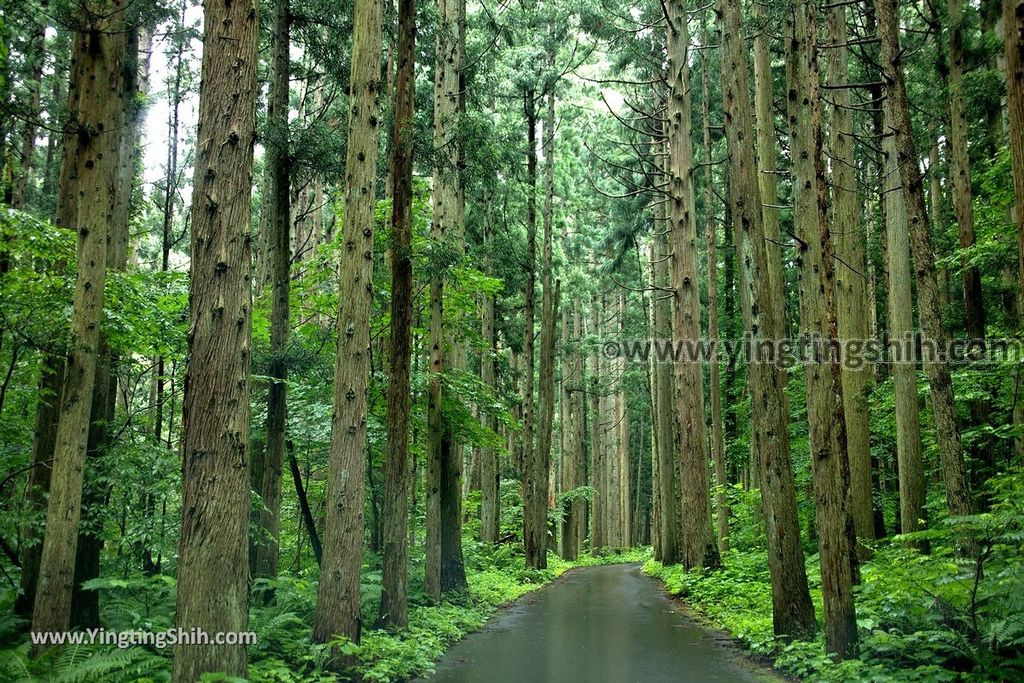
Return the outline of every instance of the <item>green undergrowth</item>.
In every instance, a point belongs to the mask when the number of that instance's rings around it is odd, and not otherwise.
[[[811,641],[786,641],[773,636],[770,580],[765,552],[761,548],[729,551],[723,555],[722,569],[685,572],[678,566],[664,566],[653,560],[647,562],[643,571],[662,580],[669,592],[685,600],[698,614],[737,637],[750,651],[773,658],[776,669],[808,681],[997,681],[1024,680],[1024,572],[1021,568],[1021,544],[1024,537],[1024,476],[1019,471],[993,480],[993,499],[1001,501],[986,513],[936,522],[932,530],[876,543],[871,558],[861,564],[862,583],[855,588],[860,656],[838,663],[827,656],[822,635]],[[816,554],[808,557],[807,573],[820,627],[822,616],[819,566]],[[969,536],[977,541],[973,557],[956,557],[951,539]],[[931,546],[928,554],[904,546],[903,540]]]
[[[395,631],[364,629],[360,644],[340,641],[334,644],[356,661],[355,670],[366,683],[400,681],[431,674],[435,662],[451,644],[482,626],[498,609],[550,583],[571,568],[607,564],[643,562],[650,558],[650,549],[637,549],[597,556],[585,555],[570,563],[551,553],[545,570],[526,569],[520,546],[510,545],[490,546],[466,539],[465,546],[468,592],[446,596],[441,605],[430,605],[422,591],[422,564],[415,559],[410,569],[409,628]],[[273,588],[273,604],[251,608],[249,627],[260,639],[249,651],[249,681],[256,683],[308,683],[340,680],[326,668],[330,645],[313,644],[309,636],[318,585],[314,577],[285,575],[272,581],[261,581],[256,588]],[[24,683],[39,681],[78,683],[161,682],[170,680],[171,652],[140,646],[119,649],[111,646],[78,646],[51,650],[35,661],[29,657],[29,646],[24,634],[24,624],[9,616],[0,618],[0,681]],[[101,591],[103,626],[110,631],[144,630],[157,631],[172,628],[175,597],[174,580],[168,576],[138,577],[96,580],[95,589]],[[380,574],[371,557],[362,579],[364,623],[372,623],[379,604]],[[208,680],[226,680],[214,675]]]

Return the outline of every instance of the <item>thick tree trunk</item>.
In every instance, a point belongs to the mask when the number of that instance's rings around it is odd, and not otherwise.
[[[131,26],[126,32],[122,77],[122,125],[119,132],[118,168],[107,242],[107,266],[109,270],[123,272],[127,265],[130,231],[130,215],[132,191],[136,181],[135,166],[136,152],[142,132],[143,110],[136,103],[137,95],[147,95],[149,60],[140,60],[140,29]],[[100,556],[103,546],[102,530],[109,494],[107,486],[95,481],[84,486],[72,604],[73,623],[80,628],[94,628],[100,625],[99,591],[83,589],[81,584],[100,577]],[[117,385],[116,369],[117,359],[112,353],[105,334],[101,329],[98,361],[93,393],[87,453],[88,467],[104,474],[111,472],[110,464],[100,460],[107,452],[116,407]]]
[[[824,153],[824,132],[818,56],[816,6],[809,0],[801,0],[794,8],[793,32],[788,51],[790,137],[793,161],[794,223],[798,245],[800,315],[802,331],[818,344],[829,345],[817,350],[824,356],[804,367],[815,504],[815,518],[819,549],[827,653],[843,658],[854,656],[857,650],[857,626],[853,599],[852,550],[847,534],[849,481],[846,426],[844,416],[840,359],[831,358],[830,345],[838,342],[834,253],[832,243]]]
[[[909,240],[905,199],[896,158],[895,141],[890,137],[884,140],[886,156],[884,196],[886,237],[886,268],[888,272],[888,335],[890,340],[903,344],[910,343],[913,333],[912,287]],[[908,533],[918,530],[924,517],[924,475],[917,390],[917,376],[915,364],[904,359],[892,366],[895,402],[897,466],[898,470],[900,533]]]
[[[716,201],[714,187],[713,147],[711,133],[711,83],[710,60],[707,50],[701,50],[702,78],[702,106],[705,186],[705,214],[704,218],[708,283],[708,338],[717,343],[719,336],[718,303],[718,275]],[[716,533],[719,553],[725,553],[729,547],[729,507],[726,489],[728,482],[722,412],[720,365],[716,358],[710,366],[710,389],[712,436],[711,445],[715,474],[715,487]],[[702,38],[705,45],[711,44],[706,26]]]
[[[31,617],[36,591],[42,547],[42,528],[46,513],[46,500],[49,489],[52,470],[52,461],[59,416],[60,394],[62,390],[66,356],[48,353],[43,359],[39,384],[30,463],[32,467],[29,473],[25,494],[26,504],[26,521],[21,530],[21,571],[20,590],[15,603],[15,613],[22,617]]]
[[[462,456],[443,414],[443,375],[447,362],[455,366],[460,362],[457,347],[446,352],[444,316],[444,272],[438,272],[432,278],[430,292],[430,378],[428,401],[428,431],[426,509],[427,535],[425,573],[426,592],[438,603],[443,591],[465,588],[466,582],[461,549],[461,490]],[[461,51],[460,38],[460,0],[438,0],[439,25],[436,34],[434,93],[434,145],[438,157],[434,169],[433,212],[431,239],[437,245],[452,245],[461,249],[462,232],[460,203],[461,185],[459,164],[460,144],[457,134],[460,94]]]
[[[480,454],[481,490],[481,540],[492,544],[497,543],[499,535],[500,507],[500,469],[497,449],[491,447],[483,447]],[[496,388],[496,334],[495,295],[485,294],[482,321],[482,335],[485,347],[481,354],[481,381],[488,390],[494,392]],[[490,254],[492,249],[494,228],[491,199],[489,194],[486,203],[486,214],[484,230],[484,249],[488,256],[488,265],[493,267],[493,258]],[[485,427],[495,431],[498,426],[496,418],[487,411],[482,417]]]
[[[325,643],[340,635],[358,642],[361,630],[360,577],[363,551],[369,372],[370,368],[370,330],[373,305],[373,268],[375,192],[381,101],[381,61],[382,9],[380,0],[359,0],[354,7],[352,68],[350,81],[348,135],[345,171],[345,209],[342,229],[343,247],[339,253],[339,308],[333,400],[331,443],[323,554],[312,635],[314,642]]]
[[[69,108],[76,123],[65,145],[66,154],[74,155],[77,178],[74,184],[61,184],[60,193],[77,192],[77,208],[67,216],[78,235],[78,268],[71,318],[72,335],[60,403],[59,422],[54,445],[51,482],[32,624],[33,631],[63,631],[69,628],[88,435],[101,339],[101,327],[108,255],[109,226],[115,210],[121,123],[123,118],[122,85],[125,44],[120,1],[103,1],[82,7],[89,30],[76,33],[74,51],[76,64],[69,92]]]
[[[694,343],[701,338],[699,282],[697,264],[698,252],[693,177],[694,165],[691,118],[688,15],[685,0],[670,0],[668,4],[668,110],[667,117],[669,204],[668,238],[671,251],[672,326],[673,340],[678,344]],[[711,532],[707,444],[704,408],[702,364],[692,362],[676,362],[674,366],[674,381],[677,436],[676,451],[679,457],[682,523],[679,559],[686,569],[718,564],[717,548]]]
[[[660,552],[655,556],[666,565],[679,562],[678,493],[678,469],[676,465],[675,448],[677,427],[674,400],[673,366],[669,363],[654,361],[654,372],[655,417],[657,474],[657,492],[658,506],[656,515],[659,527]],[[667,289],[670,285],[670,253],[667,239],[668,219],[665,203],[660,203],[658,209],[662,220],[655,222],[654,255],[655,286]],[[672,338],[672,297],[657,290],[653,306],[653,337],[668,343]]]
[[[264,202],[266,236],[263,246],[268,249],[269,275],[271,286],[270,341],[270,359],[266,427],[266,446],[259,491],[262,501],[253,576],[259,578],[276,576],[279,555],[281,511],[281,478],[286,447],[287,413],[287,349],[290,330],[290,229],[291,225],[290,152],[288,125],[290,69],[289,45],[290,19],[289,0],[274,0],[272,12],[272,78],[269,96],[268,118],[269,140],[267,160],[269,181]]]
[[[183,465],[182,528],[179,546],[178,583],[189,588],[178,592],[175,625],[181,629],[200,628],[210,633],[246,630],[248,601],[249,451],[250,412],[251,318],[252,305],[250,236],[253,147],[255,141],[259,21],[252,4],[206,4],[205,31],[193,199],[189,358],[183,413]],[[245,645],[179,645],[175,652],[173,679],[176,683],[190,683],[209,671],[244,677],[247,669]]]
[[[534,431],[534,345],[535,323],[536,251],[536,195],[537,173],[536,130],[537,117],[535,92],[529,89],[524,92],[524,113],[527,126],[527,183],[526,250],[524,302],[523,383],[522,482],[523,492],[523,539],[527,566],[537,566],[540,561],[541,537],[547,530],[535,528],[535,516],[531,513],[537,506],[536,497],[543,487],[537,480],[539,474],[534,469]]]
[[[902,66],[902,54],[899,37],[898,3],[893,0],[875,0],[881,47],[881,65],[885,87],[885,108],[889,115],[896,146],[896,155],[907,208],[910,243],[917,283],[920,329],[925,338],[944,349],[947,336],[942,324],[929,217],[925,209],[921,172],[913,135],[909,103]],[[950,369],[947,361],[938,359],[922,359],[928,377],[949,513],[955,516],[971,514],[972,503],[965,470],[963,449],[957,423]]]
[[[584,359],[581,353],[574,351],[568,360],[566,400],[568,404],[567,417],[566,447],[563,453],[563,491],[571,491],[585,484],[583,449],[585,431],[584,426]],[[583,535],[585,505],[583,500],[575,498],[566,505],[563,537],[562,556],[568,560],[575,560],[580,552]],[[574,301],[572,307],[572,330],[566,329],[564,341],[572,340],[572,349],[581,349],[583,336],[581,307],[579,303]]]
[[[546,95],[546,113],[544,126],[545,184],[545,202],[543,212],[543,238],[541,280],[542,284],[541,345],[538,398],[539,406],[538,441],[531,470],[535,491],[532,498],[533,506],[529,509],[524,508],[524,515],[530,515],[535,544],[527,553],[527,565],[539,569],[547,567],[547,534],[548,488],[551,470],[554,409],[555,323],[558,315],[559,282],[553,278],[553,234],[555,93],[552,85]]]
[[[963,36],[965,16],[963,0],[949,0],[949,124],[950,171],[954,210],[958,225],[959,245],[962,250],[969,250],[975,246],[975,237],[970,168],[968,149],[968,124],[963,80],[965,67],[964,40]],[[965,324],[968,336],[974,339],[983,339],[985,332],[985,314],[982,296],[981,277],[979,267],[970,264],[968,254],[963,254],[961,260],[963,270],[962,283],[965,306]]]
[[[379,621],[384,625],[402,627],[408,624],[407,594],[408,472],[408,433],[409,429],[411,328],[413,303],[412,252],[412,198],[414,81],[415,65],[415,0],[399,0],[399,35],[395,117],[391,143],[393,178],[393,236],[392,259],[391,335],[389,344],[388,425],[388,449],[385,470],[383,573]]]
[[[605,466],[603,442],[603,416],[605,372],[602,356],[596,348],[592,356],[593,376],[590,387],[591,423],[591,452],[590,485],[594,491],[590,506],[590,535],[592,552],[602,550],[606,544],[605,527],[605,517],[606,498],[604,470]],[[604,310],[603,299],[595,295],[591,307],[590,335],[601,335],[600,312]]]
[[[753,42],[754,104],[755,110],[757,163],[759,172],[758,176],[767,255],[767,275],[770,292],[783,291],[784,285],[782,262],[777,170],[776,133],[770,29],[773,23],[768,5],[762,2],[755,2],[751,4],[752,17],[757,26]],[[785,330],[785,299],[781,298],[772,303],[777,307],[776,313]]]
[[[867,340],[869,336],[868,317],[871,305],[867,280],[866,242],[859,219],[856,167],[853,145],[854,121],[849,88],[842,87],[830,92],[832,103],[829,136],[829,155],[833,160],[831,178],[833,198],[833,232],[837,237],[837,253],[836,280],[839,340]],[[850,476],[851,513],[858,539],[874,539],[872,502],[870,436],[868,400],[872,369],[866,364],[859,368],[845,361],[842,367],[843,412],[845,416]],[[844,5],[829,9],[827,22],[829,43],[833,46],[828,52],[828,79],[831,85],[845,86],[849,81],[846,17],[847,13]]]
[[[631,534],[630,455],[630,427],[625,380],[626,366],[625,358],[620,356],[616,363],[619,383],[615,401],[616,410],[614,417],[617,428],[614,433],[616,437],[616,454],[618,478],[617,484],[618,488],[619,518],[618,530],[619,538],[616,547],[627,548],[632,544]],[[618,302],[618,334],[620,339],[625,339],[626,329],[626,293],[620,290]]]
[[[776,634],[799,638],[813,634],[817,626],[808,588],[797,515],[795,487],[789,454],[788,421],[782,372],[771,362],[757,361],[749,365],[753,444],[761,474],[762,505],[765,518],[773,605],[773,626]],[[742,31],[740,7],[729,0],[719,0],[718,11],[722,26],[723,56],[721,60],[726,139],[728,143],[731,211],[736,230],[741,298],[745,327],[755,341],[779,339],[783,336],[783,321],[779,318],[778,303],[782,296],[781,288],[773,291],[767,277],[768,257],[762,211],[759,205],[758,170],[754,146],[749,134],[753,127],[750,97],[747,85],[749,70]]]
[[[601,460],[603,465],[601,475],[601,488],[603,499],[603,513],[602,518],[605,546],[612,550],[621,546],[621,510],[619,478],[620,474],[617,447],[618,425],[617,419],[618,387],[621,377],[618,373],[618,364],[616,359],[606,357],[603,362],[604,391],[601,398]],[[617,297],[610,301],[607,295],[602,297],[605,305],[600,309],[606,313],[602,321],[601,327],[603,338],[610,338],[618,332],[617,316],[618,312]]]
[[[1017,231],[1018,253],[1017,283],[1018,287],[1018,311],[1024,313],[1024,3],[1020,0],[1002,0],[1002,13],[1007,93],[1007,107],[1009,127],[1009,143],[1011,151],[1015,205],[1013,215]],[[1016,393],[1018,397],[1014,405],[1013,420],[1017,435],[1014,440],[1014,449],[1018,459],[1024,458],[1024,400],[1021,396],[1021,384],[1018,380]]]

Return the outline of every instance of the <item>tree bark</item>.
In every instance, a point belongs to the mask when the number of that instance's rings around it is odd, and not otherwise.
[[[659,503],[658,512],[660,551],[655,557],[666,565],[680,562],[679,548],[678,507],[678,472],[675,456],[676,433],[678,428],[676,420],[673,373],[672,364],[654,361],[655,404],[658,499]],[[668,288],[671,280],[669,260],[671,256],[667,239],[668,215],[665,203],[658,203],[659,220],[655,221],[654,254],[655,287]],[[668,343],[672,338],[672,297],[657,290],[653,306],[653,337]]]
[[[605,533],[605,511],[607,494],[605,488],[605,465],[603,441],[604,419],[603,409],[604,405],[604,389],[605,375],[602,354],[595,348],[592,358],[593,376],[590,386],[591,422],[591,453],[590,484],[594,492],[590,505],[590,528],[591,552],[602,550],[606,544]],[[602,297],[594,296],[591,308],[590,335],[601,335],[600,312],[604,310]]]
[[[618,479],[617,483],[619,510],[618,541],[616,548],[628,548],[632,545],[631,532],[630,455],[630,426],[625,379],[626,369],[626,360],[621,355],[616,362],[619,384],[615,400],[616,452]],[[620,290],[618,300],[618,333],[620,339],[625,339],[626,331],[626,292]]]
[[[500,514],[500,469],[497,449],[490,447],[482,447],[480,454],[481,490],[481,541],[493,544],[498,542]],[[481,382],[491,392],[496,391],[496,334],[495,295],[485,294],[482,321],[482,335],[485,347],[481,354]],[[493,212],[490,193],[486,200],[484,234],[483,238],[488,267],[493,268],[493,258],[492,254],[494,229]],[[497,431],[498,425],[496,418],[488,411],[484,411],[482,417],[485,427],[493,431]]]
[[[911,344],[913,333],[912,286],[906,206],[896,158],[895,141],[889,136],[884,142],[886,156],[884,192],[888,286],[889,339],[896,343]],[[924,507],[925,488],[920,426],[916,367],[908,358],[893,365],[899,500],[900,533],[918,531],[925,516]]]
[[[1017,232],[1018,252],[1018,311],[1024,313],[1024,3],[1020,0],[1002,0],[1002,13],[1007,93],[1007,106],[1015,204],[1013,214]],[[1015,429],[1014,449],[1018,459],[1024,458],[1024,401],[1018,396],[1013,413],[1013,421]],[[1020,382],[1016,393],[1020,394]]]
[[[799,274],[798,282],[801,328],[813,343],[826,345],[815,350],[821,357],[804,366],[815,506],[824,610],[826,652],[841,659],[857,655],[857,628],[853,597],[852,550],[847,534],[849,477],[840,360],[832,357],[832,346],[839,340],[835,293],[835,271],[824,157],[824,132],[818,54],[816,6],[809,0],[801,0],[794,8],[793,32],[788,51],[790,138],[793,162],[794,226],[796,231]]]
[[[582,342],[582,322],[579,302],[573,302],[570,315],[568,307],[563,307],[563,342],[573,349],[567,358],[563,357],[563,401],[566,407],[563,411],[562,488],[563,493],[571,492],[583,485],[584,398],[583,387],[583,357],[578,351]],[[571,561],[578,557],[582,538],[582,526],[584,501],[574,497],[563,505],[564,517],[562,527],[562,558]]]
[[[415,66],[415,0],[398,0],[399,38],[395,117],[392,135],[393,203],[391,334],[389,346],[388,423],[388,447],[385,474],[383,573],[379,620],[383,625],[402,627],[408,624],[407,592],[408,472],[408,434],[410,403],[410,362],[413,297],[412,258],[412,199],[414,82]]]
[[[705,235],[708,276],[708,338],[716,343],[719,339],[718,298],[718,275],[716,202],[714,184],[713,147],[711,133],[712,126],[710,111],[711,85],[710,60],[707,50],[701,50],[702,78],[702,105],[705,187]],[[722,412],[720,365],[716,357],[710,365],[710,389],[712,436],[711,444],[715,475],[715,487],[716,532],[719,554],[726,552],[729,547],[729,509],[727,490],[728,482]],[[709,31],[705,27],[702,39],[705,45],[710,45]]]
[[[773,291],[767,276],[768,256],[762,212],[759,203],[758,171],[753,141],[749,137],[753,121],[747,82],[749,71],[742,30],[739,6],[727,0],[721,0],[717,4],[723,45],[722,68],[724,127],[728,145],[729,195],[734,226],[744,324],[753,341],[778,339],[783,336],[783,321],[779,318],[778,303],[782,296],[781,288]],[[782,372],[773,363],[760,361],[749,364],[753,443],[760,472],[772,589],[774,633],[799,638],[813,634],[816,628],[814,612],[808,589],[797,514],[795,488],[789,453],[788,422]]]
[[[312,635],[314,642],[324,643],[340,635],[358,642],[361,629],[360,581],[363,551],[368,402],[370,363],[370,332],[373,303],[373,275],[375,191],[381,104],[381,66],[382,8],[380,0],[359,0],[354,7],[352,62],[345,171],[345,209],[342,230],[343,247],[339,254],[339,308],[333,400],[331,443],[323,554]]]
[[[66,137],[65,151],[76,159],[68,165],[78,170],[74,183],[62,183],[61,194],[77,193],[77,207],[67,215],[78,236],[78,267],[72,308],[70,354],[66,366],[54,446],[49,500],[32,621],[33,631],[66,631],[70,626],[75,561],[82,504],[84,470],[100,346],[110,223],[115,209],[121,123],[123,119],[122,86],[125,39],[122,24],[123,11],[118,0],[105,0],[84,6],[83,29],[75,34],[73,77],[69,92],[69,106],[75,124]]]
[[[958,225],[959,245],[962,251],[975,247],[975,237],[970,168],[968,149],[968,125],[963,81],[965,66],[963,36],[965,16],[963,0],[949,0],[949,123],[950,171],[954,209]],[[985,334],[985,314],[982,296],[981,274],[979,268],[969,263],[969,257],[966,253],[961,255],[963,293],[965,305],[965,324],[968,335],[973,339],[983,339]]]
[[[918,289],[918,302],[920,329],[924,337],[941,348],[945,347],[947,338],[942,322],[929,217],[925,209],[922,179],[913,134],[908,97],[901,63],[902,57],[899,36],[898,4],[893,0],[875,0],[881,47],[880,58],[885,90],[885,109],[889,116],[896,145],[896,155],[907,208],[910,243]],[[928,377],[948,509],[951,515],[958,516],[971,514],[972,504],[964,464],[964,454],[957,425],[952,382],[948,362],[943,359],[924,359],[924,366]]]
[[[269,250],[269,275],[271,287],[270,338],[270,356],[266,427],[266,446],[259,493],[262,501],[253,576],[257,578],[276,577],[280,543],[281,485],[287,426],[287,349],[290,330],[290,266],[291,262],[290,229],[291,225],[290,150],[288,125],[290,69],[290,19],[289,0],[274,0],[272,11],[272,73],[268,111],[269,144],[267,149],[268,181],[264,203],[266,238],[263,246]]]
[[[462,455],[443,410],[443,375],[447,363],[457,368],[461,361],[459,344],[446,340],[444,318],[444,272],[439,270],[432,278],[430,292],[430,385],[428,398],[427,505],[427,535],[425,573],[426,592],[438,603],[444,591],[465,589],[466,582],[461,545],[461,497]],[[461,92],[460,81],[462,58],[460,22],[462,13],[460,0],[437,0],[439,23],[436,36],[434,91],[434,142],[437,158],[434,169],[432,240],[436,246],[463,250],[460,165],[461,145],[457,131]]]
[[[534,508],[527,513],[533,515],[533,524],[537,534],[536,564],[529,565],[538,568],[547,568],[547,538],[548,485],[551,470],[554,411],[555,321],[558,316],[559,282],[553,278],[553,235],[555,94],[553,84],[546,94],[546,113],[544,125],[545,187],[545,202],[543,212],[543,241],[541,274],[542,290],[540,380],[538,391],[539,407],[538,442],[533,469],[537,490],[533,498]]]
[[[869,340],[869,313],[872,305],[867,279],[866,239],[862,231],[859,216],[855,155],[853,146],[854,120],[849,88],[842,87],[831,92],[832,105],[829,138],[829,155],[833,160],[831,178],[833,198],[833,233],[837,235],[836,290],[839,340]],[[858,368],[845,361],[842,367],[843,412],[846,424],[850,477],[851,511],[858,539],[874,539],[868,397],[870,392],[872,369],[866,364]],[[844,5],[829,9],[827,20],[828,41],[832,46],[828,52],[828,79],[831,85],[846,85],[849,80],[848,56],[847,13]]]
[[[755,1],[751,6],[752,16],[757,26],[753,42],[754,97],[756,132],[756,150],[759,173],[758,178],[767,254],[767,275],[771,292],[783,291],[784,285],[782,262],[778,188],[778,181],[774,103],[774,85],[771,61],[771,48],[769,28],[772,23],[767,4]],[[781,298],[773,304],[777,307],[776,314],[785,330],[785,299]]]
[[[674,293],[672,312],[672,333],[676,345],[696,343],[701,337],[700,300],[697,261],[698,251],[693,180],[694,164],[691,119],[688,16],[685,0],[668,0],[668,111],[667,116],[669,203],[668,235],[671,254],[671,288]],[[677,451],[679,460],[682,522],[679,558],[685,569],[718,564],[717,550],[711,532],[707,444],[704,407],[702,364],[693,362],[676,362],[674,368]]]
[[[522,475],[523,497],[524,551],[528,568],[538,566],[546,528],[536,528],[534,511],[538,504],[535,498],[547,486],[538,480],[539,474],[534,468],[535,463],[534,373],[535,302],[536,272],[536,195],[537,173],[536,130],[537,117],[535,92],[528,88],[524,93],[524,112],[527,128],[527,180],[526,253],[524,297],[523,391]]]
[[[183,465],[182,528],[179,546],[178,585],[190,588],[178,592],[175,625],[182,629],[201,628],[209,633],[246,630],[248,601],[249,451],[252,294],[250,236],[253,147],[255,142],[259,21],[254,4],[239,3],[225,4],[207,3],[205,10],[205,32],[193,201],[189,357],[183,413]],[[192,683],[206,671],[244,677],[247,671],[245,645],[178,645],[172,675],[175,683]]]

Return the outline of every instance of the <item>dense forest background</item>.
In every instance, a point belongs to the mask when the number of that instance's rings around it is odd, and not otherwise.
[[[1024,402],[1018,353],[1024,306],[1024,4],[1013,0],[662,2],[436,0],[0,0],[0,659],[3,680],[329,680],[356,674],[369,682],[412,678],[497,608],[578,565],[632,560],[788,674],[820,680],[1012,680],[1024,675]],[[686,341],[797,340],[847,341],[840,361],[786,363],[742,355],[682,362]],[[255,632],[258,643],[199,646],[34,643],[28,632],[109,631]],[[890,343],[912,335],[941,349],[958,340],[956,356],[895,358]],[[868,341],[883,351],[865,362]]]

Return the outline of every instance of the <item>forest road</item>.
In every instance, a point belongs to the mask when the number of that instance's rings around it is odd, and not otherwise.
[[[538,590],[492,618],[483,629],[455,644],[438,663],[436,673],[427,680],[431,683],[555,683],[748,682],[781,680],[748,660],[733,647],[689,617],[665,595],[655,581],[641,573],[640,565],[599,566],[572,571],[550,586]]]

